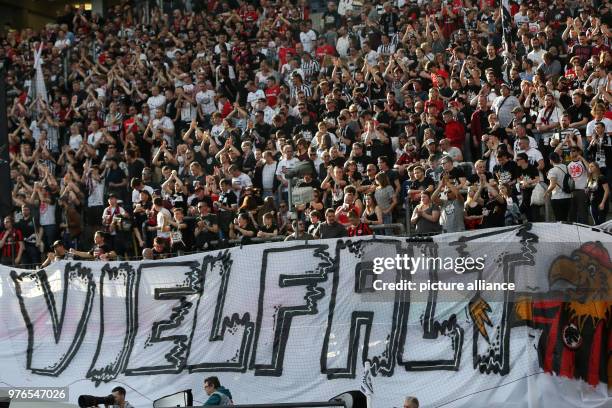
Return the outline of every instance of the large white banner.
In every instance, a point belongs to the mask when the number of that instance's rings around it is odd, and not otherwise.
[[[372,395],[373,408],[401,407],[405,396],[416,395],[424,407],[612,407],[609,387],[612,374],[611,295],[612,290],[611,235],[587,228],[561,224],[539,224],[436,237],[433,243],[412,242],[405,238],[378,237],[255,245],[158,261],[128,262],[60,262],[36,273],[0,266],[0,387],[68,387],[72,403],[82,394],[107,395],[115,385],[127,388],[127,400],[137,407],[149,407],[156,398],[191,387],[197,405],[206,400],[201,381],[213,374],[233,393],[235,403],[258,403],[322,401],[349,390],[363,389]],[[537,296],[561,285],[571,297],[564,301]],[[438,282],[459,284],[452,293],[429,290]],[[416,285],[412,290],[390,290],[388,283],[409,283]],[[427,264],[428,257],[451,262],[452,266]],[[466,258],[484,262],[478,267],[466,267]],[[402,261],[420,259],[411,269]]]

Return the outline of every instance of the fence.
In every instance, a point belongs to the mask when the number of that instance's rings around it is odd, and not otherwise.
[[[220,240],[214,240],[209,242],[210,248],[212,250],[220,248],[239,246],[283,241],[288,237],[283,235],[279,235],[274,237],[264,238],[254,237],[247,240],[240,239]],[[404,225],[400,223],[392,223],[392,224],[370,225],[373,235],[385,235],[386,232],[392,231],[394,236],[406,236],[406,229]],[[182,251],[169,253],[167,257],[173,257],[204,252],[199,250],[197,251]],[[142,256],[138,256],[130,257],[122,256],[117,259],[124,261],[139,260],[143,260]],[[37,269],[40,264],[20,264],[19,267],[26,269]],[[410,235],[411,240],[419,240],[425,235]],[[297,241],[314,241],[318,239],[294,239]]]
[[[233,407],[238,408],[299,408],[322,407],[346,407],[345,402],[341,401],[332,401],[328,402],[314,402],[292,403],[268,404],[257,404],[237,405],[233,405]],[[206,408],[203,406],[191,406],[185,408]]]

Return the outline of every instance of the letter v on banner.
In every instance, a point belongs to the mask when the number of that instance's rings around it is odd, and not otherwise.
[[[15,285],[15,290],[19,303],[21,312],[28,334],[27,363],[26,367],[35,374],[57,377],[67,368],[79,349],[84,337],[92,310],[96,286],[90,268],[83,267],[81,263],[68,263],[64,265],[63,279],[60,278],[61,272],[58,268],[49,278],[47,271],[51,271],[51,268],[33,273],[23,273],[18,275],[16,271],[11,271],[10,275]],[[61,311],[58,311],[59,306],[53,292],[61,292],[53,285],[63,280],[61,304]],[[49,338],[53,338],[55,342],[55,347],[50,347]],[[40,344],[44,345],[44,353],[34,352],[43,350]],[[69,338],[73,339],[69,342],[60,340]],[[72,323],[65,326],[67,320]]]

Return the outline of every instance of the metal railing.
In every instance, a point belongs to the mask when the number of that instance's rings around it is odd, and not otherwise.
[[[225,248],[239,246],[265,243],[270,242],[283,242],[287,236],[285,235],[277,235],[279,236],[265,238],[253,237],[246,240],[239,239],[219,240],[215,240],[209,241],[210,249],[189,251],[173,252],[169,254],[169,257],[173,257],[205,252],[208,250],[216,250],[220,246]],[[400,223],[391,223],[393,224],[370,225],[371,230],[375,233],[372,235],[384,234],[384,231],[393,230],[393,236],[407,237],[406,233],[406,229],[404,225]],[[119,260],[124,261],[134,261],[143,260],[142,256],[138,255],[131,257],[121,256]],[[16,267],[26,269],[36,269],[40,264],[21,264]],[[317,238],[311,239],[299,238],[293,241],[315,241],[320,240]],[[417,236],[410,236],[411,238],[415,238]]]
[[[374,232],[390,230],[393,230],[394,234],[395,235],[399,236],[403,236],[405,235],[406,229],[404,225],[400,223],[391,223],[391,224],[369,225],[370,229]]]
[[[233,405],[233,407],[240,408],[299,408],[322,407],[346,407],[345,402],[338,400],[337,401],[321,402],[314,402],[292,403],[265,404],[249,404]],[[206,408],[203,406],[190,406],[184,408]]]

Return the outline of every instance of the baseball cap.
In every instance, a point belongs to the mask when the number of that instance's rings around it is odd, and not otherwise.
[[[64,246],[64,244],[61,240],[57,240],[53,242],[52,247],[53,248],[57,247],[58,246]]]

